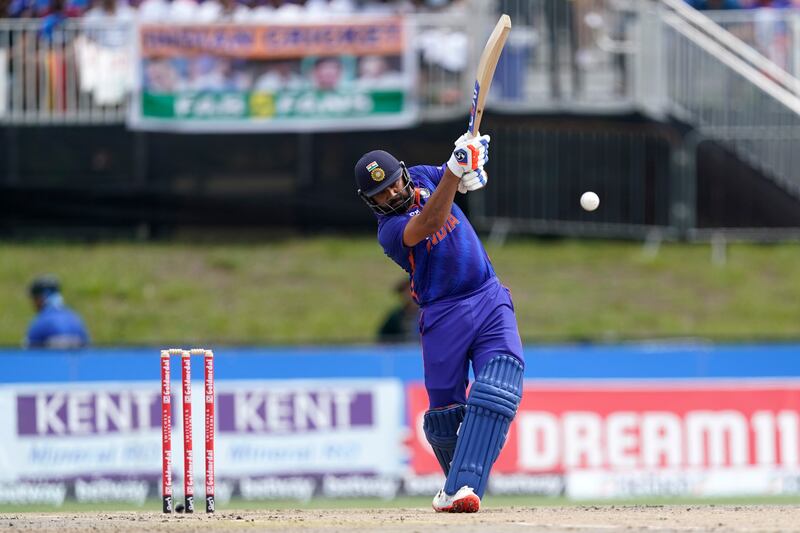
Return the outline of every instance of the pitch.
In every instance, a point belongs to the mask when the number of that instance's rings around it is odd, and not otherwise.
[[[531,507],[488,508],[475,515],[442,515],[423,508],[393,509],[327,509],[236,511],[226,511],[211,515],[202,514],[165,516],[156,512],[36,513],[0,513],[0,530],[34,532],[67,532],[90,531],[136,532],[188,532],[212,529],[216,531],[282,531],[327,532],[337,531],[360,532],[372,531],[404,533],[427,531],[462,533],[490,531],[496,533],[582,531],[721,531],[746,532],[765,531],[800,532],[800,505],[674,505],[630,506],[609,505],[605,506]]]

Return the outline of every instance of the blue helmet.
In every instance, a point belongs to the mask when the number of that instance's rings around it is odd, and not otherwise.
[[[405,164],[384,150],[374,150],[363,155],[355,165],[355,176],[357,188],[357,193],[368,206],[376,213],[382,215],[401,214],[406,212],[414,202],[414,187]],[[405,197],[400,203],[390,204],[386,202],[379,204],[371,198],[396,182],[400,178],[404,179],[403,192]]]

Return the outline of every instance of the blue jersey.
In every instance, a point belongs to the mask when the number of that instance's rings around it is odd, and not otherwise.
[[[46,305],[34,319],[29,328],[26,340],[26,344],[30,347],[57,348],[76,348],[86,346],[89,342],[89,337],[82,320],[75,312],[62,305]]]
[[[407,169],[415,188],[415,203],[405,214],[378,216],[378,240],[387,255],[410,274],[412,286],[412,293],[416,301],[422,306],[444,299],[466,294],[478,288],[495,275],[489,258],[477,235],[461,209],[454,203],[443,227],[413,247],[408,247],[403,244],[404,229],[411,218],[418,215],[442,178],[445,168],[444,164],[440,167],[428,166],[417,166]]]

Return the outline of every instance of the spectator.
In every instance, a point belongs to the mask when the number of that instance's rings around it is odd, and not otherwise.
[[[108,48],[120,48],[127,46],[130,41],[130,34],[125,30],[135,20],[136,12],[123,0],[93,0],[91,8],[84,14],[83,19],[92,28],[86,33],[95,43]]]
[[[66,13],[68,17],[72,18],[77,17],[81,17],[87,12],[90,7],[92,2],[89,0],[67,0],[66,5]],[[124,0],[119,0],[120,2],[124,2]]]
[[[550,94],[552,99],[559,100],[563,97],[561,74],[563,51],[565,49],[567,57],[568,55],[572,82],[572,92],[574,97],[578,97],[583,87],[583,78],[577,63],[578,41],[578,32],[575,27],[576,7],[574,2],[566,0],[545,0],[544,7],[544,14],[549,42]]]
[[[67,8],[65,0],[53,0],[50,12],[42,18],[40,29],[41,36],[49,43],[62,44],[66,37],[63,35],[55,35],[68,17],[67,12]]]
[[[199,4],[194,0],[172,0],[169,5],[169,13],[170,21],[188,23],[195,22],[198,16],[199,10]]]
[[[0,17],[33,18],[44,18],[54,14],[76,17],[91,13],[93,18],[100,14],[128,23],[130,14],[137,13],[140,21],[147,22],[185,22],[189,23],[275,21],[293,22],[305,20],[326,20],[332,17],[348,16],[357,13],[380,14],[397,14],[415,11],[438,11],[454,4],[449,0],[119,0],[115,1],[95,0],[0,0]],[[51,22],[60,22],[61,16],[57,16]]]
[[[339,15],[350,15],[357,12],[357,7],[354,2],[354,0],[330,0],[329,4],[329,8],[332,14]]]
[[[68,17],[67,4],[66,0],[53,0],[51,5],[52,9],[46,16],[41,19],[39,32],[41,39],[50,46],[39,59],[41,61],[40,66],[46,69],[44,79],[47,89],[47,100],[49,108],[61,111],[65,110],[67,91],[67,68],[66,51],[70,43],[70,33],[64,30],[64,24]]]
[[[273,1],[271,3],[274,9],[273,13],[274,21],[287,22],[298,22],[304,20],[305,16],[305,10],[304,6],[293,2]]]
[[[26,347],[37,348],[77,348],[86,346],[89,342],[88,334],[82,320],[76,313],[65,306],[60,290],[59,280],[52,276],[42,276],[35,279],[29,287],[29,292],[38,314],[31,323],[24,343]]]
[[[363,2],[360,7],[360,12],[372,15],[390,15],[408,10],[410,5],[406,2],[391,0],[373,0],[369,2]]]
[[[124,0],[94,0],[91,5],[94,6],[85,13],[84,20],[92,22],[120,22],[125,23],[132,22],[134,17],[134,12]]]
[[[400,303],[388,313],[378,333],[379,342],[386,343],[406,342],[417,341],[419,337],[418,315],[419,311],[416,303],[412,298],[410,282],[406,277],[396,284],[395,291],[400,299]]]
[[[254,0],[252,7],[252,20],[258,22],[265,22],[270,20],[274,10],[274,8],[268,0]]]
[[[197,22],[207,23],[220,22],[247,22],[251,19],[252,11],[247,5],[236,0],[204,0],[199,6],[197,10]]]
[[[164,21],[169,20],[170,8],[170,4],[165,0],[143,0],[138,7],[138,18],[140,22],[147,23],[163,22]]]
[[[32,7],[30,3],[25,0],[9,0],[3,15],[12,18],[26,18],[32,15]]]

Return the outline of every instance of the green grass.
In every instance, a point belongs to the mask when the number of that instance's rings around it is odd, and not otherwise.
[[[96,345],[186,343],[281,344],[370,342],[386,310],[396,303],[391,288],[403,273],[384,256],[373,237],[353,238],[321,237],[254,244],[120,243],[95,244],[5,243],[0,245],[0,345],[18,345],[33,314],[25,289],[34,275],[50,271],[61,277],[67,302],[85,317]],[[622,242],[521,240],[488,249],[496,270],[513,292],[521,334],[526,341],[607,340],[694,336],[720,340],[800,338],[800,274],[800,244],[730,246],[727,265],[713,266],[708,245],[666,244],[654,258],[644,254],[640,244]]]
[[[481,507],[520,507],[561,506],[630,505],[745,505],[800,504],[800,496],[763,496],[720,498],[656,498],[597,501],[593,500],[577,501],[559,497],[523,496],[487,496]],[[424,496],[412,497],[404,496],[392,500],[372,499],[315,499],[305,503],[284,500],[262,501],[248,501],[236,499],[224,505],[218,504],[218,511],[237,510],[291,509],[335,509],[358,508],[429,508],[432,497]],[[142,506],[121,502],[91,503],[81,503],[74,501],[68,501],[61,507],[42,505],[0,505],[0,513],[37,512],[99,512],[122,511],[159,511],[161,503],[156,500],[150,500]]]

